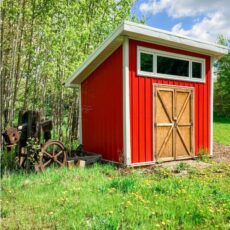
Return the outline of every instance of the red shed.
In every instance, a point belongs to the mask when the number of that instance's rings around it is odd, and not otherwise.
[[[192,158],[198,155],[199,151],[208,151],[212,156],[213,108],[213,62],[228,52],[227,47],[212,43],[190,38],[144,25],[125,21],[109,36],[66,82],[66,86],[71,87],[80,86],[80,130],[81,141],[84,146],[85,150],[100,153],[105,160],[124,164],[128,166],[153,164],[157,161],[163,161]]]

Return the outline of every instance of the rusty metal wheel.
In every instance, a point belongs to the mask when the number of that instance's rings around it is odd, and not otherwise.
[[[51,165],[56,165],[60,167],[64,167],[66,164],[67,159],[67,155],[65,149],[65,148],[62,142],[53,140],[48,140],[43,146],[41,150],[41,154],[39,162],[39,167],[42,172],[46,168]]]

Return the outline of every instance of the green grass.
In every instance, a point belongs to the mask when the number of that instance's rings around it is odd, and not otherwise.
[[[66,168],[60,169],[51,168],[43,173],[22,174],[4,174],[1,183],[2,190],[1,195],[1,219],[2,229],[125,229],[230,229],[230,170],[229,165],[219,165],[213,164],[210,169],[200,170],[190,170],[188,176],[180,177],[165,170],[159,169],[152,173],[145,173],[144,169],[132,169],[120,170],[108,165],[96,165],[90,168],[82,169],[76,168],[70,169]],[[184,166],[179,169],[184,170]]]
[[[43,173],[34,173],[28,174],[20,172],[14,173],[5,173],[1,179],[1,193],[0,197],[1,213],[1,229],[97,229],[101,230],[106,229],[230,229],[230,166],[223,164],[214,164],[208,169],[196,170],[182,163],[177,166],[174,174],[166,170],[159,169],[151,173],[146,174],[143,169],[135,169],[119,170],[109,165],[96,165],[90,168],[84,169],[75,168],[71,169],[66,168],[60,169],[51,168]],[[230,145],[230,119],[219,119],[214,121],[214,142],[223,144]],[[188,175],[181,177],[176,175],[184,170],[189,171]],[[6,160],[13,167],[13,160],[7,158]]]
[[[230,145],[230,118],[216,118],[214,122],[214,142],[217,143],[221,144]]]

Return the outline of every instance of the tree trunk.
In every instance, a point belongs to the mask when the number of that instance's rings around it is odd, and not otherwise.
[[[17,64],[15,76],[14,92],[13,96],[12,109],[12,116],[14,119],[15,113],[15,105],[17,97],[19,81],[21,74],[20,65],[21,67],[21,59],[22,53],[21,55],[22,42],[22,38],[24,30],[25,14],[25,0],[22,0],[22,11],[21,9],[22,15],[22,19],[20,24],[21,24],[19,39],[18,53],[17,58]]]
[[[25,111],[28,107],[28,101],[29,85],[29,79],[31,75],[31,64],[32,56],[31,52],[33,40],[34,27],[35,13],[35,0],[32,0],[32,8],[31,25],[30,36],[29,47],[30,51],[29,52],[28,64],[27,66],[26,79],[24,95],[24,99],[23,108]]]

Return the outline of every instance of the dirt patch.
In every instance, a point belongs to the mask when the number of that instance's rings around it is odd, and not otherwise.
[[[176,161],[166,162],[143,168],[144,173],[151,173],[156,170],[161,168],[166,169],[174,173],[179,176],[183,176],[187,175],[189,170],[193,168],[194,169],[202,170],[203,169],[209,168],[212,164],[213,161],[219,163],[229,163],[230,165],[230,146],[228,146],[221,144],[214,144],[213,155],[213,156],[210,160],[208,156],[207,159],[201,160],[196,159]]]
[[[197,160],[193,159],[185,160],[166,162],[157,164],[151,166],[141,167],[142,173],[150,174],[161,171],[162,170],[166,170],[170,173],[174,174],[174,175],[182,177],[186,176],[191,172],[197,169],[199,170],[197,171],[202,171],[202,170],[210,167],[211,165],[211,161],[210,163]]]
[[[230,164],[230,146],[228,146],[221,144],[214,144],[213,154],[213,158],[209,158],[209,156],[202,158],[183,160],[173,161],[156,164],[155,164],[151,166],[142,166],[141,169],[142,172],[147,174],[156,172],[157,171],[163,169],[165,169],[179,176],[185,176],[193,169],[198,169],[198,171],[201,171],[212,166],[212,162],[222,163],[226,163]],[[119,168],[120,172],[123,176],[124,175],[132,173],[132,168]]]
[[[189,165],[187,166],[198,169],[202,169],[200,170],[207,168],[211,166],[211,162],[214,161],[220,163],[229,163],[230,165],[230,146],[228,146],[221,144],[214,144],[213,155],[213,157],[209,160],[212,160],[207,162],[196,160],[188,160],[178,161],[166,162],[155,166],[165,168],[171,171],[175,171],[179,168],[180,170],[180,165],[183,164]],[[187,170],[182,170],[183,172]]]
[[[196,168],[199,169],[204,169],[209,167],[210,165],[210,163],[202,162],[204,161],[192,160],[184,160],[182,161],[178,161],[166,162],[162,164],[158,165],[161,167],[166,168],[171,171],[171,170],[174,171],[178,168],[178,165],[180,168],[180,165],[184,164],[190,167]]]
[[[221,163],[222,162],[229,163],[230,165],[230,146],[228,146],[221,144],[214,144],[213,153],[213,157],[212,159],[217,162]]]

